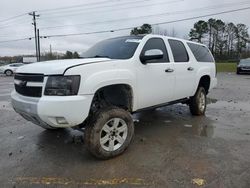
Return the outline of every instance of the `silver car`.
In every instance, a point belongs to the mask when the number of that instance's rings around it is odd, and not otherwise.
[[[16,72],[17,68],[24,65],[23,63],[11,63],[13,64],[3,65],[5,66],[0,66],[0,74],[5,74],[6,76],[10,76],[14,74]]]

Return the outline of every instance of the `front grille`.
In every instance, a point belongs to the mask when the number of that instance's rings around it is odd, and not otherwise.
[[[246,66],[242,67],[243,69],[250,70],[250,67]]]
[[[44,75],[42,74],[15,74],[15,80],[19,81],[16,83],[15,84],[15,88],[16,92],[22,95],[32,97],[41,97],[42,93],[42,87],[40,86],[28,86],[26,85],[30,82],[37,83],[43,83],[44,79]]]

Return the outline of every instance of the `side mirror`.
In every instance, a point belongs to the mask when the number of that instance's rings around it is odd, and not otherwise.
[[[162,59],[163,57],[163,51],[162,51],[159,49],[153,49],[145,51],[145,53],[140,56],[140,59],[143,64],[147,64],[147,61],[151,60]]]

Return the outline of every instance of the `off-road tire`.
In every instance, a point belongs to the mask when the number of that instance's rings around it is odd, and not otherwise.
[[[206,94],[207,94],[204,88],[203,87],[199,87],[196,92],[194,96],[190,98],[190,102],[189,106],[191,114],[197,116],[201,116],[205,114],[207,102],[206,98]],[[205,103],[201,109],[201,95],[204,95],[205,100],[204,103]]]
[[[121,154],[126,150],[132,139],[134,134],[134,124],[130,113],[123,109],[117,107],[111,106],[107,107],[105,107],[97,111],[91,116],[87,126],[85,127],[84,138],[84,142],[87,148],[90,152],[92,154],[96,157],[100,159],[108,159],[117,156]],[[103,127],[108,121],[112,119],[113,118],[119,118],[125,121],[127,125],[127,136],[123,144],[117,150],[111,151],[106,151],[101,145],[100,141],[101,135],[101,131]]]

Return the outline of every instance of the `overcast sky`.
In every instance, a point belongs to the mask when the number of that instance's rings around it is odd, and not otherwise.
[[[3,22],[4,20],[14,16],[36,10],[40,17],[37,21],[41,36],[60,34],[91,32],[116,29],[137,26],[147,23],[151,24],[156,23],[175,20],[192,17],[229,10],[246,7],[250,7],[250,0],[156,0],[94,0],[90,1],[84,0],[1,0],[0,13],[0,41],[3,41],[28,37],[34,37],[34,32],[32,24],[32,17],[27,14],[11,20]],[[84,35],[53,38],[41,39],[41,52],[49,51],[50,44],[53,51],[61,52],[65,52],[66,50],[82,52],[95,43],[106,38],[124,35],[128,35],[130,30],[121,31],[98,34]],[[25,40],[16,42],[0,43],[0,56],[17,55],[27,54],[31,55],[35,53],[35,49],[34,40]],[[169,35],[175,34],[179,38],[187,38],[189,30],[198,19],[188,21],[184,21],[176,23],[160,25],[158,27],[167,30]],[[250,9],[243,11],[214,16],[214,18],[221,19],[226,22],[242,23],[250,27]],[[45,27],[65,26],[54,28],[47,28]],[[206,20],[211,17],[200,18]],[[71,6],[70,9],[63,8]],[[123,21],[113,21],[119,19]],[[47,10],[49,9],[58,9],[56,10]]]

